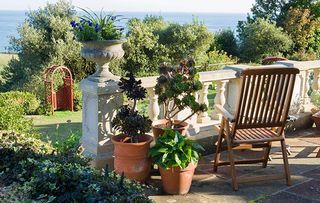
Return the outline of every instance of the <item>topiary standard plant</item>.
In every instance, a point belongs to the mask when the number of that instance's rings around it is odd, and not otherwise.
[[[126,75],[129,78],[121,78],[118,84],[120,88],[126,95],[128,99],[132,101],[132,105],[123,105],[112,121],[112,127],[116,130],[122,133],[112,138],[112,141],[115,146],[114,152],[115,160],[114,158],[115,171],[121,175],[122,171],[127,178],[139,181],[144,181],[148,177],[151,166],[151,162],[148,156],[148,151],[153,138],[149,134],[145,134],[151,130],[151,120],[147,117],[140,114],[136,109],[137,101],[145,98],[146,93],[146,89],[141,86],[141,80],[137,81],[131,72]]]
[[[160,64],[159,71],[160,75],[157,80],[157,83],[155,87],[155,92],[158,96],[158,100],[159,104],[163,105],[163,114],[164,118],[163,120],[155,121],[153,124],[153,131],[155,136],[161,135],[163,132],[162,128],[172,128],[178,130],[182,134],[186,134],[186,129],[188,125],[185,121],[192,117],[195,113],[203,112],[207,110],[207,105],[198,103],[194,95],[198,91],[202,89],[202,85],[199,79],[199,75],[196,69],[194,60],[190,59],[182,59],[179,66],[169,66],[166,64]],[[190,108],[191,113],[183,119],[178,121],[174,119],[177,114],[186,108]],[[177,129],[184,125],[186,127],[183,129]]]
[[[182,135],[178,132],[171,129],[165,129],[163,135],[158,138],[154,147],[151,148],[149,153],[152,158],[153,162],[159,166],[164,189],[167,193],[172,194],[184,194],[188,193],[191,185],[192,179],[193,174],[200,156],[199,151],[204,150],[201,145],[198,144]]]

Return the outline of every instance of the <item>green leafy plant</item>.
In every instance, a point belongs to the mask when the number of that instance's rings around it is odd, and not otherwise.
[[[8,92],[0,93],[0,106],[5,107],[11,105],[9,106],[13,106],[17,108],[22,108],[24,114],[35,114],[40,105],[40,102],[34,94],[27,92],[13,91]]]
[[[117,175],[112,172],[107,172],[103,173],[90,167],[89,160],[76,153],[60,153],[52,146],[42,141],[24,134],[10,133],[0,133],[0,179],[2,186],[14,189],[14,191],[3,191],[7,193],[15,192],[11,195],[1,194],[0,201],[2,197],[6,198],[4,202],[32,202],[112,202],[152,202],[144,192],[145,186],[135,182],[130,181],[121,176]]]
[[[188,107],[193,111],[186,118],[181,120],[182,121],[176,125],[178,125],[183,122],[192,117],[195,113],[203,112],[207,110],[207,105],[203,103],[204,104],[199,104],[196,100],[194,93],[202,89],[202,85],[199,79],[199,75],[195,67],[195,62],[191,59],[185,59],[181,61],[179,66],[169,66],[165,64],[160,64],[159,71],[160,75],[157,79],[157,83],[155,87],[155,92],[158,96],[158,102],[163,105],[164,113],[164,118],[169,121],[167,127],[170,128],[174,127],[173,122],[174,117],[181,111]]]
[[[137,81],[132,73],[127,74],[128,79],[123,77],[120,79],[119,86],[122,90],[122,91],[126,93],[128,100],[132,101],[133,105],[132,106],[128,105],[123,105],[115,117],[112,121],[112,125],[115,130],[119,130],[122,133],[129,136],[130,139],[123,141],[129,141],[133,143],[139,142],[139,135],[142,135],[150,131],[152,121],[146,116],[140,114],[136,109],[137,101],[144,99],[146,94],[146,89],[141,86],[141,80]]]
[[[187,167],[189,163],[196,164],[200,157],[199,151],[203,150],[202,146],[192,140],[188,139],[184,136],[183,136],[178,132],[171,129],[165,129],[163,135],[157,138],[156,143],[150,150],[149,153],[154,163],[160,166],[165,169],[167,169],[175,167],[179,167],[183,169]]]
[[[80,21],[78,22],[74,21],[73,19],[70,23],[73,29],[73,31],[77,39],[77,40],[81,41],[100,40],[114,40],[119,39],[123,36],[122,35],[123,28],[119,27],[116,26],[115,23],[121,20],[120,15],[110,15],[112,14],[107,15],[105,14],[101,11],[99,15],[91,11],[91,12],[88,11],[84,9],[81,9],[88,15],[80,17]]]
[[[24,133],[28,133],[32,132],[33,129],[32,120],[24,117],[24,113],[22,108],[17,106],[8,105],[6,106],[0,106],[0,130],[13,131]]]

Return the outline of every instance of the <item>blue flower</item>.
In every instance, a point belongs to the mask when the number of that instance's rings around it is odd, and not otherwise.
[[[83,29],[83,28],[84,27],[80,26],[78,27],[81,32]]]
[[[95,31],[98,32],[99,30],[99,26],[97,22],[95,26]]]
[[[76,23],[73,19],[70,23],[70,24],[72,27],[76,27]]]
[[[82,19],[81,18],[80,22],[83,26],[84,25],[86,21]]]
[[[91,26],[94,24],[90,21],[88,21],[88,25]]]

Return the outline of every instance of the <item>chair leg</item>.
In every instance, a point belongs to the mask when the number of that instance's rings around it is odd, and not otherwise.
[[[226,137],[228,151],[228,155],[229,159],[231,172],[232,184],[233,190],[236,191],[238,190],[238,184],[236,178],[236,174],[234,158],[233,151],[231,144],[231,142],[228,134]]]
[[[218,141],[216,149],[215,159],[214,166],[214,172],[217,172],[218,166],[220,160],[221,148],[222,139],[222,135],[219,135],[218,137]]]
[[[268,144],[268,147],[266,147],[265,152],[263,166],[263,168],[266,168],[267,166],[268,161],[270,157],[270,152],[272,144],[270,141]]]
[[[281,143],[282,152],[284,164],[284,170],[286,178],[286,182],[289,187],[291,184],[291,180],[289,168],[288,159],[286,148],[285,140],[282,140]]]
[[[223,136],[224,128],[224,120],[222,119],[221,125],[219,133],[217,145],[216,150],[215,159],[213,171],[216,172],[217,172],[218,167],[220,159],[221,149],[222,140]]]

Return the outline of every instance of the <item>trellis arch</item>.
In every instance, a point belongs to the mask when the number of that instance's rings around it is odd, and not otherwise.
[[[50,110],[51,108],[52,113],[56,110],[60,110],[60,109],[73,111],[73,96],[72,83],[73,81],[71,72],[67,67],[63,66],[55,65],[51,65],[53,66],[48,67],[45,72],[44,74],[45,92],[45,101],[47,106],[50,105]],[[54,75],[59,72],[64,75],[63,78],[63,84],[56,92],[54,89]]]

